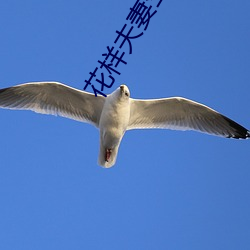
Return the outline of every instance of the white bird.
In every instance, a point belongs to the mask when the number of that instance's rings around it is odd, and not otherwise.
[[[100,129],[100,147],[98,160],[98,164],[106,168],[112,167],[115,164],[120,143],[126,131],[133,129],[143,129],[156,128],[180,130],[194,130],[206,133],[229,138],[240,138],[245,139],[250,137],[250,131],[214,110],[202,104],[181,97],[177,97],[158,99],[142,100],[130,98],[130,93],[127,85],[122,85],[112,93],[106,97],[98,96],[79,90],[73,88],[57,82],[35,82],[18,85],[10,88],[0,89],[0,107],[9,109],[30,110],[44,114],[58,115],[79,121],[90,123]]]

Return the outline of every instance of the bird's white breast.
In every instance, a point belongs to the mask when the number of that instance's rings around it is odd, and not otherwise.
[[[129,100],[124,101],[123,99],[117,98],[117,96],[110,95],[112,96],[108,96],[105,102],[101,116],[99,125],[101,136],[106,137],[101,139],[107,139],[107,137],[113,137],[111,138],[116,139],[120,140],[125,132],[129,122],[130,111],[130,107]]]

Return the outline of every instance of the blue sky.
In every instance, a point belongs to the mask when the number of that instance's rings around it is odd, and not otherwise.
[[[36,114],[28,111],[0,110],[1,123],[0,158],[0,248],[5,250],[20,249],[31,250],[50,249],[204,249],[250,249],[250,190],[249,141],[226,139],[194,132],[185,132],[161,130],[137,130],[127,132],[121,144],[116,165],[110,169],[102,169],[97,164],[99,145],[98,131],[92,126],[63,118]],[[249,25],[250,2],[246,0],[199,0],[179,1],[163,0],[144,35],[132,42],[133,55],[125,55],[127,64],[119,67],[120,73],[113,87],[105,90],[108,95],[122,83],[128,84],[132,98],[153,98],[181,96],[201,102],[217,110],[246,127],[250,128],[249,99],[249,70],[250,66]],[[49,1],[13,0],[0,2],[0,69],[0,88],[32,81],[58,81],[82,90],[86,80],[106,51],[106,46],[112,46],[116,36],[115,31],[121,29],[126,22],[126,17],[136,0]],[[155,6],[159,0],[145,2]]]

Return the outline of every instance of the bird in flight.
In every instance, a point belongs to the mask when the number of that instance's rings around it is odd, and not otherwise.
[[[73,88],[57,82],[34,82],[22,84],[8,88],[0,89],[0,108],[23,110],[31,110],[38,113],[56,115],[91,124],[98,128],[100,132],[100,147],[99,151],[98,164],[106,168],[110,168],[115,164],[120,143],[126,131],[134,129],[149,129],[154,128],[180,130],[193,130],[227,138],[245,139],[250,137],[250,131],[232,120],[212,109],[204,105],[188,99],[180,97],[176,97],[157,99],[150,99],[146,100],[130,98],[130,91],[126,85],[121,85],[112,93],[106,97],[100,96],[96,96],[90,93]]]

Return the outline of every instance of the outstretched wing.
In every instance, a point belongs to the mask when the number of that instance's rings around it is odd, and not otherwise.
[[[133,129],[161,128],[179,130],[194,130],[206,133],[225,137],[240,138],[244,139],[250,136],[250,132],[245,128],[214,110],[202,104],[180,97],[175,97],[171,98],[146,100],[131,99],[131,109],[130,120],[128,130]]]
[[[95,97],[95,95],[69,87],[63,84],[56,82],[35,82],[18,85],[10,88],[0,89],[0,108],[27,110],[31,110],[40,113],[45,114],[58,115],[79,121],[91,123],[97,127],[99,126],[99,121],[105,99],[104,97],[100,96]]]

